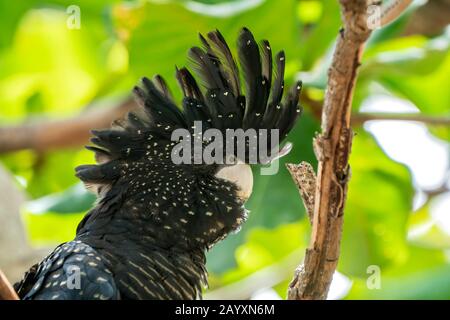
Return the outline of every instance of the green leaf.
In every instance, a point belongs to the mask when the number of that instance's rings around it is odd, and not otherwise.
[[[86,191],[83,185],[80,183],[62,192],[49,195],[35,200],[29,201],[25,204],[21,211],[29,237],[32,243],[37,245],[50,244],[55,244],[67,241],[73,239],[78,224],[86,213],[93,205],[96,198],[94,195]]]
[[[274,229],[270,229],[254,228],[248,235],[245,243],[238,247],[235,253],[237,264],[236,268],[228,271],[221,278],[222,284],[226,284],[240,280],[261,269],[282,262],[286,275],[290,276],[298,261],[301,261],[309,236],[309,222],[305,218],[302,222],[282,225]]]
[[[413,192],[410,175],[406,168],[388,158],[381,150],[372,137],[363,132],[358,132],[354,138],[350,162],[352,173],[349,185],[348,196],[345,211],[345,219],[342,242],[341,255],[339,262],[339,270],[347,275],[364,275],[368,265],[377,265],[383,268],[392,264],[403,262],[407,254],[406,231],[407,222],[411,207]]]
[[[53,245],[72,240],[75,236],[77,226],[83,217],[85,213],[74,213],[61,215],[60,213],[47,212],[46,214],[42,215],[29,214],[26,211],[22,216],[30,239],[33,245],[43,246],[44,245]]]
[[[138,5],[118,5],[113,8],[113,15],[117,34],[126,44],[129,49],[130,57],[130,68],[136,78],[144,76],[151,76],[156,73],[160,74],[165,77],[172,89],[176,83],[174,76],[175,65],[182,66],[187,64],[187,50],[194,45],[200,45],[197,35],[199,31],[204,34],[212,30],[219,29],[227,40],[232,50],[235,50],[235,40],[240,29],[246,25],[254,34],[256,39],[269,39],[274,51],[285,50],[287,55],[287,75],[289,79],[299,67],[296,59],[298,51],[298,39],[296,26],[295,1],[271,1],[265,0],[259,5],[225,18],[215,17],[191,11],[181,3],[149,1]]]
[[[33,174],[28,181],[27,190],[32,197],[36,198],[45,195],[60,192],[73,185],[79,181],[75,176],[74,168],[78,165],[85,164],[93,161],[92,156],[89,151],[85,150],[67,150],[65,151],[57,151],[51,152],[41,157],[36,158],[34,162],[29,165],[33,168]],[[86,161],[82,159],[90,159]]]
[[[8,14],[2,14],[2,18],[0,20],[0,49],[2,49],[10,44],[13,38],[15,28],[19,22],[21,16],[29,9],[30,5],[27,1],[19,1],[13,4],[3,1],[0,4],[0,12]]]
[[[449,115],[448,106],[450,102],[450,97],[444,84],[450,82],[450,54],[448,48],[450,44],[450,38],[447,33],[442,36],[427,41],[422,37],[411,37],[400,40],[394,40],[381,44],[376,48],[372,48],[363,64],[360,74],[358,90],[366,90],[373,82],[377,82],[394,94],[412,101],[423,113],[435,115]],[[360,107],[359,103],[355,105],[356,109]]]
[[[62,214],[88,211],[94,203],[96,196],[86,190],[82,184],[80,183],[60,193],[53,194],[31,201],[27,202],[25,211],[31,214],[45,214],[49,212]]]
[[[409,242],[417,246],[434,249],[450,249],[450,235],[445,232],[436,222],[430,213],[430,204],[434,201],[432,200],[410,216],[409,223],[409,235],[408,233]]]
[[[424,4],[424,2],[421,3],[416,1],[409,5],[406,9],[401,16],[388,25],[381,28],[373,31],[367,43],[366,48],[370,51],[373,46],[377,46],[378,44],[386,42],[393,39],[396,40],[400,40],[403,32],[404,28],[409,21],[412,15],[418,8]]]
[[[301,50],[300,54],[302,63],[302,68],[305,70],[311,70],[317,63],[322,64],[324,63],[320,60],[329,49],[333,46],[342,24],[340,16],[340,10],[339,3],[334,0],[321,0],[323,9],[321,18],[317,22],[310,31],[308,28],[302,35],[301,41]]]
[[[450,271],[450,266],[445,260],[445,256],[441,250],[433,250],[410,247],[408,257],[403,264],[394,268],[385,270],[381,268],[381,289],[370,289],[367,285],[367,279],[370,275],[363,279],[353,279],[353,285],[346,299],[411,299],[415,300],[420,299],[450,299],[450,279],[448,275]]]
[[[446,125],[448,126],[429,126],[429,129],[432,134],[441,139],[448,141],[450,141],[450,126]]]
[[[46,195],[61,192],[72,186],[79,181],[75,176],[74,168],[77,166],[94,162],[94,155],[89,151],[84,149],[78,150],[70,150],[54,151],[44,154],[39,155],[32,151],[27,150],[4,155],[0,157],[1,160],[16,177],[23,182],[25,189],[32,198],[39,198]]]
[[[323,2],[321,1],[316,0],[312,0],[310,1],[299,1],[298,8],[298,14],[300,21],[304,24],[318,23],[319,19],[323,16]]]
[[[110,52],[116,47],[115,42],[111,40],[112,34],[108,34],[102,21],[90,14],[92,6],[81,6],[81,29],[69,29],[66,25],[68,17],[65,6],[53,5],[59,1],[53,1],[40,7],[41,1],[33,1],[29,6],[29,10],[23,13],[10,46],[0,53],[0,88],[1,120],[10,122],[20,120],[31,115],[46,113],[45,116],[63,116],[77,112],[100,93],[105,91],[105,85],[112,86],[111,81],[117,82],[117,78],[126,71],[126,62],[122,62],[125,68],[117,65],[117,59],[113,61],[116,65],[111,65]],[[69,5],[86,4],[75,1]],[[100,12],[105,8],[99,7]],[[68,6],[66,2],[60,1]]]

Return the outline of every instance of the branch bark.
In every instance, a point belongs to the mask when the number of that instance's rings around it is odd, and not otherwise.
[[[19,300],[19,298],[15,291],[6,278],[1,270],[0,271],[0,300]]]
[[[288,299],[298,300],[309,299],[326,299],[327,295],[338,261],[344,209],[347,191],[347,185],[350,174],[348,160],[351,148],[352,134],[350,119],[352,99],[357,73],[364,44],[371,32],[367,25],[367,1],[357,0],[340,0],[342,17],[344,22],[344,29],[340,31],[328,77],[328,82],[322,114],[322,132],[314,140],[314,150],[319,161],[315,189],[312,233],[309,247],[306,251],[304,263],[297,270],[296,274],[289,287]],[[299,179],[297,172],[292,165],[287,167],[296,181]]]
[[[100,129],[109,127],[112,122],[117,119],[122,118],[125,113],[131,110],[135,105],[133,98],[128,98],[124,101],[113,108],[93,108],[73,118],[62,120],[42,121],[29,124],[0,128],[0,154],[3,153],[27,149],[31,149],[40,152],[83,145],[87,143],[89,139],[91,129],[96,128]]]
[[[389,3],[383,6],[382,9],[380,22],[380,26],[382,27],[392,22],[400,16],[405,10],[413,1],[414,0],[394,0]]]
[[[296,182],[308,213],[312,213],[312,232],[309,248],[307,248],[304,263],[298,267],[294,278],[289,286],[288,299],[294,300],[315,299],[326,299],[332,279],[338,263],[343,222],[343,217],[350,171],[348,162],[350,153],[353,134],[351,128],[351,111],[352,99],[357,76],[357,72],[364,46],[371,33],[368,24],[367,8],[376,1],[368,0],[340,0],[344,28],[338,38],[331,66],[329,70],[327,88],[321,116],[321,126],[322,132],[313,141],[314,148],[318,162],[318,173],[316,179],[304,163],[298,165],[288,164],[288,169]],[[396,0],[382,10],[382,25],[389,23],[401,14],[411,1]],[[310,187],[315,186],[314,192]]]

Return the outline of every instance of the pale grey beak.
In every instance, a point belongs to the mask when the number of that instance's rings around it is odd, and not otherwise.
[[[216,173],[216,177],[218,177],[231,182],[235,184],[238,188],[238,197],[245,202],[250,196],[252,192],[253,184],[253,176],[251,168],[248,164],[239,161],[236,164],[222,168]]]

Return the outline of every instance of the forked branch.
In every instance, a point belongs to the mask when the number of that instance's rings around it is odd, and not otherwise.
[[[305,165],[288,165],[288,169],[296,182],[299,186],[299,190],[308,212],[312,213],[312,233],[309,247],[306,251],[304,263],[298,267],[296,274],[289,287],[288,298],[293,300],[314,299],[326,299],[331,282],[338,262],[345,204],[350,170],[348,162],[353,134],[351,128],[351,111],[352,99],[360,60],[364,45],[371,33],[368,23],[368,6],[373,5],[375,1],[357,0],[340,0],[341,10],[344,26],[338,38],[331,66],[329,70],[327,88],[321,118],[321,127],[322,131],[314,140],[314,148],[318,162],[318,171],[315,183],[311,179],[311,174],[304,174]],[[314,194],[311,190],[311,185],[315,185]],[[392,16],[395,9],[389,9]],[[396,17],[401,13],[396,12]]]

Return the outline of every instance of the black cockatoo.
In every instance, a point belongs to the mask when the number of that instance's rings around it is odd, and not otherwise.
[[[176,71],[176,77],[184,94],[182,108],[178,108],[163,78],[158,75],[152,80],[143,77],[141,87],[134,87],[134,93],[141,108],[127,115],[126,119],[115,122],[109,130],[93,131],[92,146],[86,147],[95,152],[97,165],[84,165],[76,168],[76,175],[99,196],[95,207],[89,211],[79,225],[74,240],[60,245],[47,257],[28,271],[23,280],[14,286],[21,299],[200,299],[202,289],[207,283],[205,252],[231,232],[238,230],[246,218],[245,203],[251,193],[253,178],[249,163],[252,153],[258,152],[246,142],[244,155],[221,153],[213,153],[217,157],[232,158],[232,162],[214,163],[175,163],[172,158],[177,142],[172,139],[172,133],[177,129],[187,130],[194,143],[196,138],[195,127],[200,123],[203,131],[213,128],[224,134],[231,129],[255,129],[258,135],[261,129],[277,129],[281,141],[293,127],[301,111],[298,105],[301,83],[296,83],[287,94],[283,102],[285,58],[284,52],[278,52],[273,63],[269,41],[256,42],[251,32],[244,27],[238,38],[237,47],[245,93],[241,90],[241,77],[236,63],[222,35],[217,31],[208,33],[207,37],[199,36],[203,46],[190,48],[189,55],[202,82],[200,86],[186,67]],[[278,143],[270,152],[271,160],[280,149]],[[202,147],[209,145],[213,140],[200,138]],[[258,140],[257,149],[269,143]],[[257,155],[256,162],[265,162]]]

